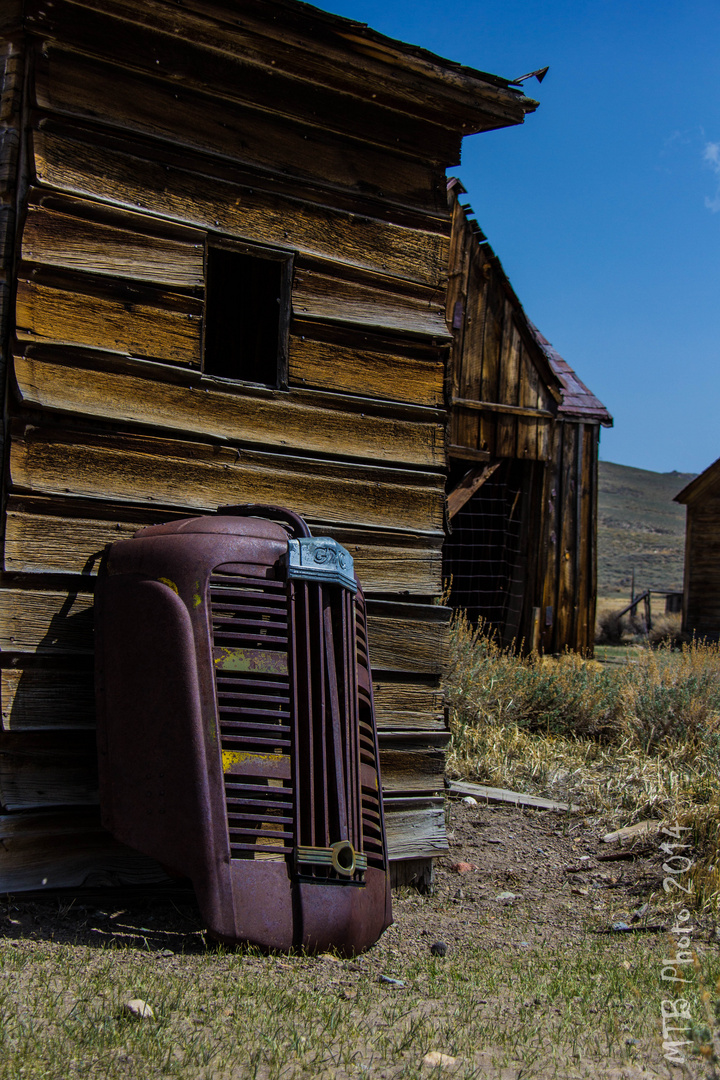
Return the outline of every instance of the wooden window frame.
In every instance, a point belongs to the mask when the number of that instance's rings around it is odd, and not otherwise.
[[[204,271],[206,312],[207,306],[209,261],[211,250],[221,250],[257,259],[281,264],[280,303],[276,365],[276,377],[273,383],[256,381],[215,374],[206,370],[206,356],[207,314],[203,321],[202,360],[202,378],[220,381],[225,386],[245,386],[269,389],[287,390],[289,377],[289,340],[292,309],[292,288],[295,253],[245,241],[238,241],[208,236],[205,243]]]

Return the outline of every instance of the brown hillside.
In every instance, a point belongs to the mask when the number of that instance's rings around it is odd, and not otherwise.
[[[663,590],[682,590],[685,531],[685,508],[673,502],[674,496],[696,475],[677,472],[659,473],[601,461],[599,467],[598,539],[598,592],[600,596],[629,595],[632,572],[634,568],[636,592],[648,588]]]

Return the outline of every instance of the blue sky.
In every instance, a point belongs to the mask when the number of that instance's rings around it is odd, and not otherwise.
[[[339,0],[319,6],[468,65],[512,79],[548,64],[551,70],[541,86],[533,79],[524,85],[541,106],[522,126],[466,138],[460,174],[478,219],[530,317],[614,415],[616,428],[602,433],[602,459],[659,471],[699,472],[720,455],[720,0],[503,0],[495,4],[448,0]]]

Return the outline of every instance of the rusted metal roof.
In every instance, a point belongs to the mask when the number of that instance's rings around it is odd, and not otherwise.
[[[544,353],[553,371],[561,384],[562,400],[558,408],[558,414],[596,421],[607,427],[613,426],[613,418],[602,403],[579,378],[572,368],[547,340],[528,318],[528,324],[535,340]]]

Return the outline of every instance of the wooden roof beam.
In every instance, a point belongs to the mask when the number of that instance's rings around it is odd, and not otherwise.
[[[493,474],[500,465],[499,461],[482,466],[477,466],[469,470],[458,484],[449,494],[447,498],[449,520],[453,518],[479,489]]]
[[[531,407],[519,406],[501,403],[474,400],[454,397],[452,401],[453,407],[485,412],[493,412],[538,419],[554,419],[554,413],[549,410]]]

